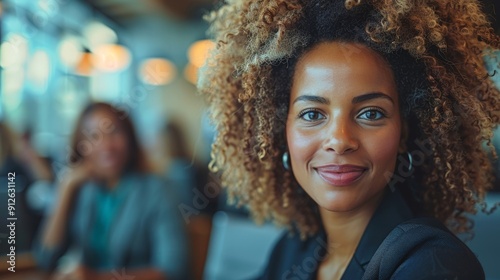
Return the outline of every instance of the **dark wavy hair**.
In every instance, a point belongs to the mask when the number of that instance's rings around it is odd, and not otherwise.
[[[295,0],[238,1],[234,0],[226,3],[208,16],[217,45],[203,72],[198,86],[209,102],[211,115],[218,131],[213,147],[211,167],[212,171],[222,170],[222,184],[228,188],[230,202],[248,205],[257,221],[273,219],[279,224],[297,227],[303,237],[317,231],[320,222],[312,199],[302,192],[292,173],[282,167],[281,156],[286,150],[285,122],[288,111],[289,96],[295,64],[302,54],[320,42],[335,41],[363,44],[376,51],[390,64],[394,73],[407,132],[405,143],[408,151],[424,151],[412,178],[416,183],[411,196],[424,211],[444,222],[455,232],[468,231],[471,226],[463,213],[475,213],[477,203],[482,201],[486,191],[492,187],[493,171],[488,155],[497,156],[490,142],[495,127],[500,121],[500,94],[494,87],[483,64],[483,57],[500,47],[500,42],[480,8],[478,1],[472,0],[443,1],[365,0],[328,1],[324,0],[303,1]],[[356,47],[345,49],[345,55],[356,55]]]

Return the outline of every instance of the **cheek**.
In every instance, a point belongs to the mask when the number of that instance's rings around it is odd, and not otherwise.
[[[129,148],[129,144],[125,135],[119,134],[114,137],[113,138],[114,149],[120,154],[124,156],[129,153],[128,152]]]
[[[374,168],[380,172],[393,171],[399,147],[400,141],[400,130],[396,125],[396,127],[382,131],[371,140],[365,142],[365,149],[369,152],[371,159]]]
[[[92,142],[87,140],[83,140],[82,142],[83,144],[82,146],[86,147],[84,155],[84,158],[88,158],[92,160],[98,158],[101,152],[101,143],[99,142]]]
[[[292,167],[300,167],[300,170],[303,170],[303,167],[306,166],[309,161],[314,155],[318,149],[318,142],[319,144],[318,136],[308,132],[299,130],[292,127],[288,128],[287,126],[287,139],[288,149],[292,163]],[[302,173],[298,170],[298,168],[294,168],[294,173],[298,174]]]

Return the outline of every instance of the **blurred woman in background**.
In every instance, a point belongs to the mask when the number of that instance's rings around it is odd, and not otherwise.
[[[163,179],[150,173],[130,119],[121,111],[105,103],[92,103],[85,109],[78,120],[71,144],[71,171],[61,180],[56,201],[52,214],[47,219],[37,251],[37,257],[40,265],[51,270],[56,267],[58,259],[71,247],[79,253],[78,265],[66,272],[57,274],[56,279],[111,279],[115,274],[122,275],[125,268],[125,273],[138,279],[186,279],[185,271],[187,258],[186,240],[184,226],[177,209],[178,199],[173,191]]]

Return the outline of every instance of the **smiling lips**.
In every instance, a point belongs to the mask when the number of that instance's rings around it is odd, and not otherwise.
[[[326,166],[317,167],[316,170],[322,179],[331,185],[336,186],[347,186],[353,183],[357,180],[363,175],[366,168],[360,166],[350,165],[328,165]]]

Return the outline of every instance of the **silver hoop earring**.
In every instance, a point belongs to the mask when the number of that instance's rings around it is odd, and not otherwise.
[[[286,170],[290,170],[289,158],[289,154],[288,152],[284,152],[282,157],[282,161],[283,165]]]
[[[412,171],[413,167],[413,158],[410,152],[407,152],[408,160],[409,160],[409,164],[408,171]]]

